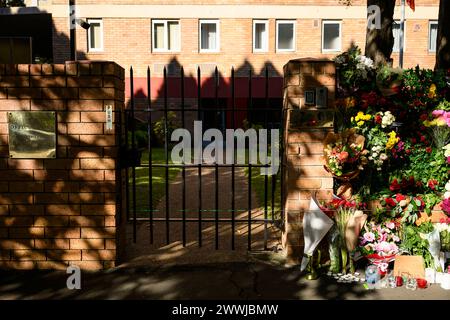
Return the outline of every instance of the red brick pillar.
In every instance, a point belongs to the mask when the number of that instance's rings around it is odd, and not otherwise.
[[[289,263],[298,263],[303,253],[303,238],[302,225],[303,215],[307,213],[309,207],[311,195],[316,192],[318,200],[331,199],[333,190],[333,179],[323,167],[323,142],[327,133],[333,130],[333,116],[335,104],[335,66],[333,62],[326,60],[300,59],[289,61],[284,67],[284,102],[285,116],[284,125],[285,133],[284,137],[286,166],[284,174],[286,179],[285,189],[286,193],[285,206],[285,228],[283,236],[283,243]],[[324,101],[324,91],[326,97]]]
[[[118,187],[116,181],[118,148],[117,121],[124,104],[124,69],[112,62],[69,62],[64,65],[0,65],[0,267],[25,269],[40,268],[64,269],[70,264],[78,265],[83,269],[100,269],[114,266],[117,260],[116,248],[118,205]],[[56,159],[10,159],[8,148],[8,111],[55,111],[57,119],[57,140]],[[113,130],[106,129],[106,106],[113,107]]]

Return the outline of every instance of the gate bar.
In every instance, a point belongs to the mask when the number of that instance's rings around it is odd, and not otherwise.
[[[252,227],[251,228],[252,216],[251,214],[252,208],[251,194],[252,190],[251,186],[252,182],[252,165],[250,161],[249,160],[248,171],[248,251],[251,251],[251,241],[252,241],[251,237],[251,233]],[[249,73],[249,81],[248,86],[249,94],[248,92],[249,99],[249,103],[248,107],[249,111],[247,111],[249,118],[250,118],[252,111],[252,103],[253,105],[252,96],[252,71],[250,68]],[[249,119],[249,123],[251,123],[250,121]]]
[[[268,125],[268,109],[270,104],[269,103],[269,77],[268,66],[266,66],[265,71],[265,117],[264,122],[265,120],[265,127],[267,131]],[[265,172],[264,179],[264,219],[266,220],[268,217],[268,176],[267,172]],[[268,238],[267,229],[267,222],[265,222],[264,225],[264,250],[267,250],[267,236]]]
[[[165,151],[165,161],[167,166],[165,172],[165,198],[166,220],[167,218],[166,227],[166,243],[168,244],[170,243],[170,239],[169,235],[170,231],[169,217],[170,219],[169,200],[169,171],[168,146],[168,101],[167,103],[168,95],[167,70],[165,66],[163,71],[164,83],[164,131],[165,141],[164,145]]]
[[[198,195],[198,241],[199,247],[202,247],[202,166],[199,162],[198,167],[199,186]],[[197,97],[198,115],[198,119],[202,119],[201,114],[201,79],[201,72],[200,67],[198,67],[197,72]],[[193,156],[197,158],[198,155]]]
[[[151,130],[151,126],[152,118],[151,112],[148,112],[148,126],[147,124],[148,132],[148,146],[149,156],[148,154],[149,162],[148,174],[149,178],[149,220],[150,218],[149,228],[150,244],[153,244],[154,239],[153,226],[153,193],[152,180],[153,176],[152,155]],[[147,69],[147,101],[149,109],[151,109],[151,79],[150,66]]]
[[[182,237],[183,247],[187,246],[186,245],[186,168],[187,167],[183,166],[182,171],[182,210],[183,208],[182,215]],[[181,97],[182,119],[182,127],[185,128],[185,112],[184,107],[185,109],[184,92],[184,69],[185,68],[181,67]],[[183,160],[183,164],[185,164],[184,162]]]
[[[135,126],[135,112],[134,114],[135,109],[134,92],[133,69],[134,68],[130,67],[130,75],[131,107],[131,129],[132,149],[134,150],[136,149]],[[136,243],[137,239],[137,227],[136,220],[137,216],[136,209],[136,167],[132,165],[132,177],[133,207],[132,206],[133,212],[133,242]]]
[[[216,157],[215,166],[215,210],[216,208],[215,216],[216,220],[215,225],[215,245],[216,251],[219,247],[219,214],[218,212],[219,202],[218,198],[219,194],[219,180],[217,154],[217,149],[215,152],[215,159]],[[219,84],[218,69],[216,65],[215,70],[215,107],[218,108],[218,92]],[[215,112],[217,116],[217,111],[215,111]]]
[[[235,250],[235,167],[235,163],[234,159],[236,159],[235,154],[235,146],[233,142],[233,151],[232,174],[232,199],[231,208],[232,212],[231,225],[232,242],[231,246],[232,250]],[[232,67],[231,74],[231,85],[232,107],[232,128],[235,129],[235,72],[234,67]]]

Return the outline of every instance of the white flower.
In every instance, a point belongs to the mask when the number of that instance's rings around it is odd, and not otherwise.
[[[387,160],[388,156],[384,153],[383,152],[380,156],[380,159],[383,161]]]
[[[402,207],[402,208],[407,206],[407,201],[405,200],[401,200],[399,203],[400,207]]]
[[[450,181],[448,181],[445,186],[445,189],[448,191],[450,191]]]
[[[445,157],[450,157],[450,144],[448,144],[442,148],[446,151],[444,153]]]
[[[382,128],[386,128],[386,127],[391,125],[396,119],[395,118],[390,111],[386,111],[385,113],[381,113],[382,115]]]
[[[446,199],[450,198],[450,191],[448,191],[444,193],[444,199]]]

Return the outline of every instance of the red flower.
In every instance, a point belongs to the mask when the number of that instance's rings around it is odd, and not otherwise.
[[[427,153],[431,153],[432,152],[432,148],[431,147],[427,147],[426,150]]]
[[[394,199],[390,198],[386,198],[385,200],[386,204],[390,206],[391,207],[395,207],[396,205],[396,201],[395,203]]]
[[[421,135],[420,137],[420,141],[423,142],[427,141],[426,140],[425,136]]]
[[[405,196],[401,194],[396,194],[395,199],[398,203],[399,202],[403,200],[406,200],[406,196]]]
[[[376,115],[375,119],[375,123],[380,124],[382,123],[382,117],[380,115]]]
[[[420,116],[420,120],[424,121],[428,119],[428,115],[426,114],[421,114]]]
[[[411,143],[416,144],[417,143],[417,139],[415,138],[411,138]]]
[[[440,183],[435,179],[432,179],[428,181],[428,187],[433,190],[435,190],[436,186]]]
[[[401,186],[400,188],[400,184],[399,184],[397,179],[394,179],[391,184],[389,188],[390,188],[391,192],[392,191],[400,190]]]

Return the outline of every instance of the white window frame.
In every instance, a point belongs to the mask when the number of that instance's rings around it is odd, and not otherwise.
[[[99,23],[100,27],[101,45],[101,47],[99,48],[91,48],[91,34],[90,29],[87,30],[88,38],[88,52],[103,52],[104,50],[104,36],[103,19],[99,18],[89,18],[85,20],[88,22],[86,23]]]
[[[253,20],[253,52],[256,53],[264,53],[268,52],[269,48],[269,24],[268,20],[263,20],[259,19],[261,20]],[[263,48],[259,49],[258,49],[255,47],[256,43],[256,24],[264,24],[265,26],[266,36],[263,42],[264,44]]]
[[[152,48],[152,52],[181,52],[181,25],[180,20],[176,19],[154,19],[156,20],[152,20],[151,27],[151,31],[152,37],[151,35]],[[168,23],[170,22],[177,22],[179,27],[179,37],[178,50],[172,50],[168,49]],[[158,48],[155,48],[156,40],[155,42],[155,37],[156,33],[154,31],[154,25],[156,24],[164,24],[164,37],[163,42],[164,44],[162,49]]]
[[[406,50],[406,33],[407,27],[406,29],[407,23],[406,19],[404,22],[404,26],[403,43],[403,52],[407,51]],[[394,22],[400,26],[401,29],[401,20],[394,20]],[[393,45],[393,53],[398,53],[400,52],[400,48],[399,46],[399,50],[395,50]]]
[[[276,52],[295,52],[297,47],[296,44],[296,29],[297,21],[295,20],[277,20],[276,23],[276,28],[275,32],[276,32],[275,38],[276,44]],[[279,49],[278,45],[279,43],[279,25],[282,24],[292,24],[293,26],[293,48],[291,49]]]
[[[220,36],[220,20],[218,19],[201,19],[199,20],[198,31],[199,35],[198,40],[199,52],[202,53],[216,53],[220,52],[220,45],[221,41]],[[216,24],[216,48],[214,49],[202,49],[201,47],[201,43],[202,37],[201,30],[202,24]]]
[[[342,21],[340,20],[322,20],[322,27],[321,43],[321,50],[323,53],[342,52]],[[325,25],[328,24],[338,24],[339,26],[339,39],[340,39],[339,43],[339,47],[336,49],[325,49],[324,46],[325,35],[324,33]]]
[[[436,53],[437,49],[437,47],[435,50],[431,50],[430,43],[431,45],[431,25],[434,25],[438,26],[438,20],[430,20],[429,22],[428,39],[428,52],[432,53]]]

